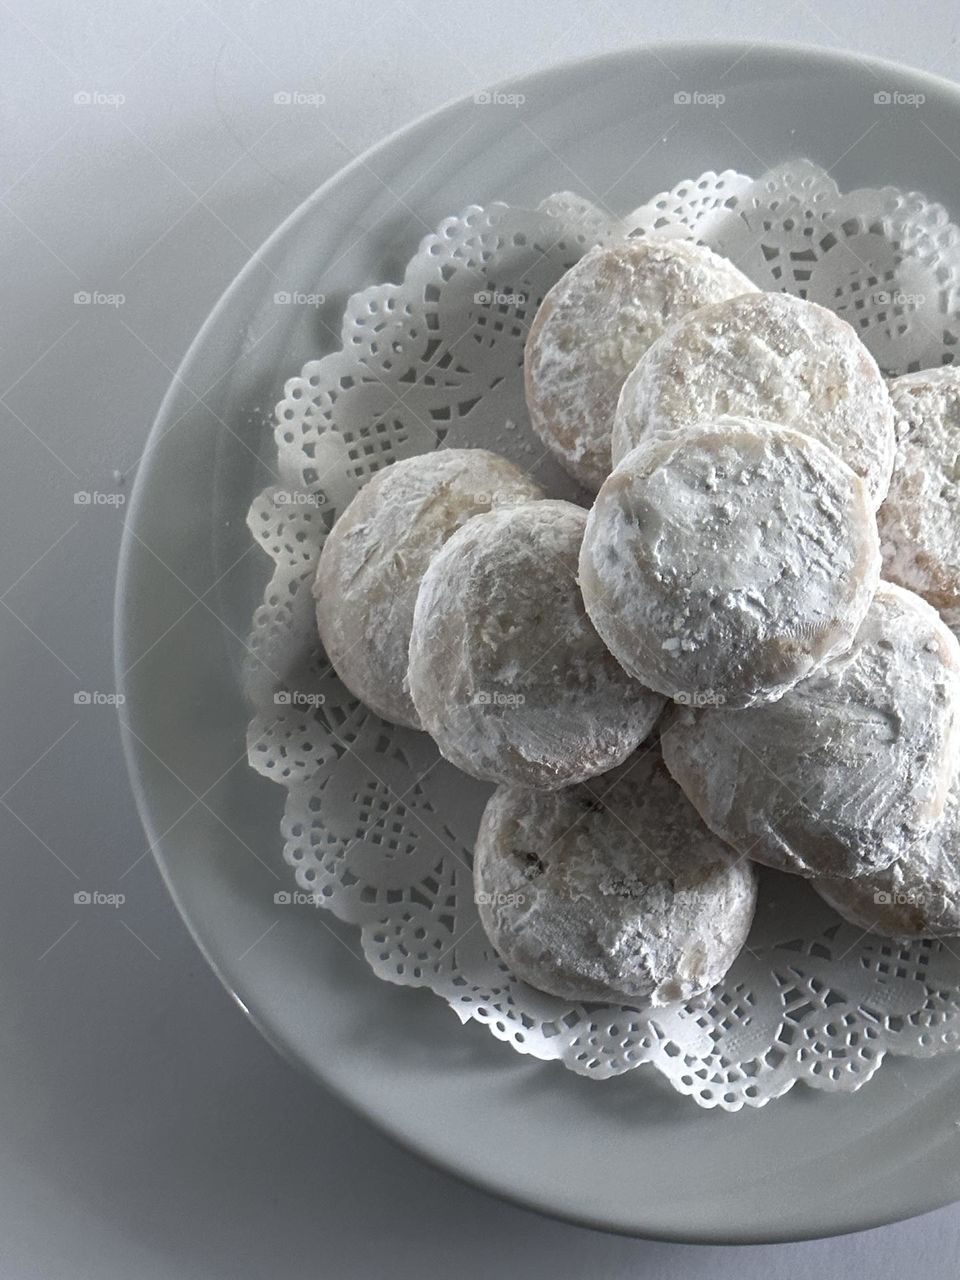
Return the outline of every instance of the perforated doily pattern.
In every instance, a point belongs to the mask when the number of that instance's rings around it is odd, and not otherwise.
[[[358,487],[383,465],[435,448],[480,445],[502,452],[536,476],[551,495],[577,498],[577,488],[546,455],[527,423],[521,377],[524,336],[546,290],[592,245],[627,235],[692,236],[730,257],[763,288],[788,290],[830,306],[854,324],[887,373],[952,362],[958,333],[958,231],[940,205],[890,189],[840,193],[827,174],[804,162],[755,179],[730,171],[684,182],[615,223],[575,194],[554,194],[533,211],[496,204],[448,218],[422,242],[401,283],[376,286],[351,297],[342,324],[342,350],[307,365],[287,383],[275,417],[278,466],[283,485],[262,492],[248,514],[250,530],[276,566],[253,624],[246,688],[255,712],[248,734],[250,764],[288,789],[282,829],[284,859],[312,901],[359,928],[364,955],[376,975],[398,985],[426,986],[444,998],[462,1021],[476,1020],[517,1050],[600,1079],[649,1063],[703,1107],[761,1106],[801,1081],[820,1089],[854,1091],[875,1073],[886,1053],[928,1057],[960,1047],[960,946],[928,942],[905,945],[867,936],[842,923],[801,882],[767,879],[751,940],[723,984],[699,1001],[650,1014],[622,1006],[574,1005],[536,991],[512,976],[486,941],[474,905],[470,863],[477,822],[490,789],[444,762],[426,735],[383,723],[345,690],[318,649],[310,588],[323,538]]]

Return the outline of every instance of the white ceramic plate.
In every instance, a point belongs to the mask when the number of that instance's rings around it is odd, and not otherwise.
[[[365,285],[396,278],[421,237],[443,217],[467,205],[501,198],[521,205],[566,187],[625,212],[655,192],[709,168],[754,171],[802,155],[828,167],[842,188],[888,183],[923,191],[960,216],[960,165],[937,139],[960,137],[960,89],[893,64],[810,49],[736,45],[663,45],[568,65],[501,87],[524,105],[455,103],[391,137],[326,184],[285,222],[229,289],[195,340],[162,407],[134,491],[118,581],[116,628],[118,687],[126,696],[125,744],[138,805],[169,889],[206,958],[244,1009],[274,1044],[405,1145],[482,1187],[543,1211],[601,1228],[686,1241],[775,1241],[842,1232],[892,1221],[960,1198],[960,1057],[918,1062],[893,1059],[855,1096],[823,1095],[801,1087],[759,1112],[704,1112],[645,1069],[600,1084],[519,1056],[474,1025],[463,1028],[435,996],[381,983],[356,954],[353,931],[308,907],[275,906],[272,893],[288,884],[278,832],[283,792],[247,769],[243,744],[247,712],[237,683],[243,641],[268,568],[251,546],[243,519],[251,499],[270,479],[273,447],[266,414],[303,361],[333,348],[346,296]],[[278,292],[323,292],[322,309],[275,304]],[[875,93],[924,93],[923,108],[875,103]],[[724,94],[722,107],[675,104],[675,93]]]

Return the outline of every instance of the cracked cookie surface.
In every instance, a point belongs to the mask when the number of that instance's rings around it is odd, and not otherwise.
[[[635,1001],[656,1006],[696,996],[720,981],[740,951],[751,925],[756,899],[756,871],[709,831],[666,770],[657,746],[640,751],[615,772],[553,794],[503,786],[490,798],[482,819],[474,860],[475,892],[482,924],[494,947],[516,975],[540,989],[569,999]]]

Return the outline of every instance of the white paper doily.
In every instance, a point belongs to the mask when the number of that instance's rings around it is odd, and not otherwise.
[[[952,362],[960,331],[960,233],[941,206],[891,188],[841,193],[823,170],[803,161],[755,179],[730,171],[686,181],[616,222],[576,195],[554,194],[533,211],[495,204],[448,218],[421,245],[400,283],[366,289],[349,300],[342,326],[342,350],[308,364],[286,386],[275,429],[281,483],[256,498],[248,526],[276,567],[254,621],[245,683],[255,713],[248,732],[249,762],[287,789],[282,851],[302,895],[358,927],[364,955],[376,975],[395,984],[430,987],[465,1021],[475,1019],[515,1049],[599,1079],[649,1063],[703,1107],[760,1106],[801,1082],[832,1091],[855,1091],[875,1073],[886,1053],[924,1057],[960,1049],[960,943],[895,944],[841,924],[801,881],[766,877],[751,940],[722,985],[698,1003],[647,1014],[624,1006],[574,1005],[536,991],[512,977],[485,940],[473,899],[470,863],[475,828],[490,789],[444,762],[426,735],[386,724],[360,705],[336,679],[318,648],[310,587],[323,537],[358,487],[379,467],[437,447],[481,445],[507,455],[535,475],[552,495],[577,498],[577,488],[547,456],[528,426],[521,376],[524,335],[546,290],[593,244],[629,235],[693,236],[733,259],[761,288],[794,292],[833,308],[853,324],[887,373]]]

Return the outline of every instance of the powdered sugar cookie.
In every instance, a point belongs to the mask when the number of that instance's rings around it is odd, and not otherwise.
[[[849,880],[812,880],[812,886],[843,918],[857,927],[873,933],[902,938],[929,937],[950,937],[960,935],[960,779],[959,775],[949,793],[943,816],[928,834],[918,837],[907,853],[885,870],[864,878]]]
[[[660,241],[639,240],[591,250],[548,292],[531,327],[525,350],[525,380],[527,404],[535,431],[563,466],[583,485],[595,492],[611,470],[611,432],[620,389],[639,358],[670,323],[694,308],[756,288],[732,263],[690,240],[673,239]]]
[[[895,447],[893,408],[885,382],[876,363],[851,326],[827,308],[781,293],[755,293],[718,302],[682,317],[650,347],[624,384],[614,422],[612,453],[615,466],[635,445],[654,434],[671,431],[726,414],[793,427],[818,439],[835,451],[866,483],[876,508],[886,494],[893,467]]]
[[[775,699],[853,641],[879,581],[879,545],[871,499],[863,481],[821,442],[791,429],[735,418],[719,418],[667,436],[649,438],[626,456],[602,487],[588,521],[580,561],[580,578],[587,610],[601,637],[631,675],[651,688],[682,702],[710,697],[735,708]]]
[[[914,594],[882,582],[852,648],[773,703],[743,710],[679,710],[661,737],[666,764],[708,826],[741,853],[773,867],[811,877],[850,878],[873,875],[909,853],[942,815],[960,753],[960,644],[933,609]]]
[[[473,519],[448,541],[424,575],[416,603],[410,643],[409,689],[422,724],[434,737],[445,757],[468,773],[486,780],[547,788],[570,785],[620,764],[649,733],[662,708],[664,700],[629,678],[603,645],[586,615],[576,580],[577,558],[587,513],[570,503],[550,500],[499,510]]]
[[[696,996],[722,980],[746,940],[756,904],[756,873],[747,859],[739,859],[706,828],[667,772],[655,747],[628,761],[619,770],[582,785],[552,793],[499,787],[485,808],[476,845],[473,877],[481,921],[491,943],[516,975],[541,990],[572,1000],[613,1000],[659,1005]]]
[[[329,659],[341,680],[361,701],[386,720],[418,729],[419,721],[405,685],[410,631],[419,582],[432,556],[465,521],[496,506],[539,498],[543,492],[508,460],[482,449],[447,449],[399,461],[373,476],[359,491],[333,527],[322,548],[314,589],[319,636]]]
[[[889,384],[895,409],[898,441],[897,459],[891,488],[878,516],[885,577],[920,594],[939,611],[953,631],[960,632],[960,369],[954,366],[912,373],[892,380]]]

